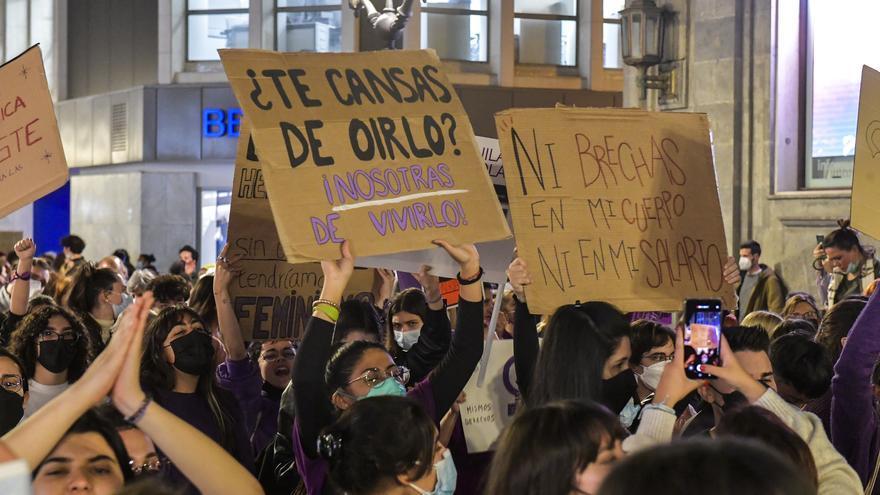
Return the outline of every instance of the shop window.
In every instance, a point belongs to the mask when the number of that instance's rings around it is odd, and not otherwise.
[[[200,189],[199,248],[202,260],[214,260],[222,251],[223,247],[227,242],[228,225],[231,203],[231,191],[227,189],[214,190]]]
[[[434,48],[441,59],[477,62],[488,62],[488,21],[489,17],[488,0],[428,0],[421,6],[421,48]]]
[[[562,66],[577,66],[578,0],[515,0],[514,13],[515,62],[519,64],[536,64]]]
[[[625,0],[603,0],[602,56],[604,69],[622,69],[624,65],[620,48],[620,27],[621,23],[619,13],[625,6]]]
[[[851,187],[861,72],[864,64],[880,70],[880,54],[872,40],[876,27],[875,19],[880,15],[880,3],[875,0],[810,0],[808,4],[807,50],[806,69],[807,73],[806,104],[805,169],[801,186],[810,189]]]
[[[276,49],[280,51],[335,52],[341,52],[341,5],[339,0],[277,0],[275,9],[276,43]]]
[[[192,61],[219,61],[218,49],[229,48],[247,48],[249,44],[249,0],[188,0],[187,7],[187,60]]]

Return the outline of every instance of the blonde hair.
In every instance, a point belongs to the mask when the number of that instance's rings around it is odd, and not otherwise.
[[[779,324],[783,321],[782,317],[775,313],[768,311],[759,310],[748,314],[740,323],[741,326],[757,327],[766,331],[771,338],[774,331]]]

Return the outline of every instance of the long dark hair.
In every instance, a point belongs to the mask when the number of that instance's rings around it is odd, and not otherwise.
[[[544,340],[535,369],[534,384],[525,398],[527,406],[531,407],[558,400],[571,399],[582,399],[599,400],[605,363],[621,341],[629,335],[629,322],[614,306],[603,302],[590,302],[585,304],[561,306],[552,316],[544,332]]]
[[[98,268],[92,263],[83,263],[73,271],[71,285],[67,288],[68,294],[66,304],[81,319],[95,341],[103,345],[101,337],[101,326],[90,313],[97,304],[102,291],[112,291],[114,283],[121,283],[119,276],[113,270],[106,268]]]
[[[866,255],[866,251],[861,244],[856,231],[850,227],[850,219],[841,219],[837,221],[839,228],[831,232],[824,237],[822,244],[823,248],[833,247],[841,250],[848,251],[856,247],[862,255]]]
[[[621,440],[627,435],[617,417],[604,407],[592,402],[573,400],[567,400],[548,403],[524,410],[502,434],[488,477],[487,495],[519,494],[524,495],[567,495],[572,492],[576,473],[583,471],[588,465],[596,460],[603,442],[612,447],[616,440]]]
[[[831,354],[832,361],[836,363],[842,351],[843,347],[841,339],[847,336],[850,330],[866,305],[866,301],[859,299],[850,299],[848,298],[833,305],[826,313],[820,323],[819,329],[815,340],[828,349]]]
[[[37,339],[40,333],[47,329],[49,320],[55,316],[60,316],[67,320],[72,330],[78,337],[76,343],[76,353],[68,369],[68,382],[72,383],[82,376],[95,353],[90,336],[78,318],[71,312],[58,306],[43,306],[26,317],[16,328],[11,337],[8,350],[21,359],[28,377],[34,376],[37,359]]]
[[[318,451],[330,464],[329,477],[332,487],[341,492],[355,494],[373,493],[389,484],[399,484],[396,476],[416,470],[411,478],[421,479],[433,468],[434,439],[435,425],[419,403],[412,399],[404,397],[383,396],[358,401],[347,410],[330,426],[323,431],[319,438]]]
[[[199,314],[200,320],[207,324],[209,331],[217,321],[217,311],[215,298],[213,290],[214,275],[205,275],[196,282],[191,291],[188,305]]]
[[[385,346],[389,353],[394,357],[400,356],[404,351],[397,343],[394,338],[394,334],[392,324],[392,319],[394,315],[402,311],[418,315],[422,320],[424,325],[426,324],[428,312],[428,307],[425,295],[420,289],[414,288],[409,288],[397,294],[392,300],[388,307],[386,314],[386,319]]]
[[[334,338],[337,342],[345,339],[348,334],[354,331],[361,331],[367,334],[375,336],[377,342],[381,341],[381,334],[375,311],[371,307],[371,303],[356,298],[352,298],[344,302],[340,305],[339,317],[336,323]]]
[[[145,333],[141,369],[141,381],[143,386],[148,392],[155,393],[160,390],[171,391],[175,385],[175,372],[173,366],[166,361],[164,353],[164,342],[173,327],[179,324],[185,316],[189,316],[192,322],[204,324],[198,313],[184,305],[179,305],[166,308],[160,312],[158,316],[151,321]],[[199,376],[196,394],[200,395],[208,404],[221,435],[223,447],[230,451],[234,446],[235,441],[232,417],[219,402],[215,381],[215,370],[212,366],[207,372]]]

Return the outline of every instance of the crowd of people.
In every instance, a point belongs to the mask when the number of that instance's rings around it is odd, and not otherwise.
[[[791,291],[780,274],[762,262],[759,242],[746,241],[724,267],[725,282],[736,288],[738,307],[725,311],[719,364],[699,367],[716,379],[695,381],[686,376],[683,325],[664,314],[647,320],[600,301],[564,305],[548,316],[530,312],[527,297],[533,274],[523,258],[512,259],[505,288],[483,283],[479,251],[472,245],[434,241],[459,266],[457,307],[451,311],[429,266],[412,275],[376,268],[370,298],[344,297],[356,264],[349,241],[342,243],[338,259],[322,261],[323,284],[302,337],[249,342],[239,325],[230,291],[243,269],[243,259],[225,249],[213,264],[201,264],[197,249],[185,245],[167,274],[156,269],[154,256],[142,253],[133,265],[125,249],[96,260],[84,259],[85,242],[75,235],[62,239],[63,253],[40,255],[32,239],[23,239],[0,258],[0,467],[19,465],[36,495],[78,492],[104,494],[447,494],[687,494],[709,490],[715,494],[879,494],[880,398],[880,264],[845,221],[814,249],[817,299],[807,291]],[[468,453],[461,420],[462,391],[481,360],[485,337],[511,340],[518,395],[514,420],[504,429],[490,453]],[[0,493],[13,484],[9,469],[0,469]],[[489,328],[495,298],[502,299],[494,328]]]

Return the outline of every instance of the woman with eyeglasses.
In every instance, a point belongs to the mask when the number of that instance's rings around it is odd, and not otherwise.
[[[255,455],[261,452],[273,439],[278,430],[278,418],[282,392],[290,382],[295,350],[291,339],[278,339],[251,342],[251,353],[247,351],[229,291],[231,284],[240,271],[237,263],[241,256],[237,254],[227,258],[229,248],[227,244],[218,258],[213,279],[213,290],[216,309],[216,318],[226,350],[226,359],[217,368],[217,378],[220,386],[230,391],[236,398],[244,416],[248,437]]]
[[[336,415],[361,400],[379,396],[407,396],[419,402],[436,426],[454,403],[476,367],[482,353],[482,273],[476,248],[471,244],[454,246],[438,239],[435,244],[443,248],[459,265],[460,301],[458,309],[457,327],[449,351],[437,367],[411,390],[406,390],[409,372],[396,364],[393,358],[381,344],[359,341],[346,343],[334,349],[334,323],[338,318],[340,301],[354,269],[354,261],[348,241],[342,243],[340,260],[321,262],[324,280],[320,299],[316,301],[295,361],[292,385],[297,413],[293,430],[293,446],[297,464],[308,493],[314,495],[323,493],[328,472],[328,462],[318,456],[317,440],[322,429],[331,424]],[[434,492],[430,487],[421,492],[397,480],[394,487],[414,495]]]
[[[52,399],[64,391],[84,373],[92,356],[90,352],[90,336],[77,317],[65,309],[55,306],[45,306],[26,317],[12,334],[9,350],[23,362],[28,380],[29,399],[24,411],[24,416],[28,417]]]
[[[4,434],[16,426],[22,419],[29,397],[27,377],[24,366],[18,358],[4,348],[0,348],[0,435]]]
[[[631,399],[620,413],[619,418],[623,426],[631,431],[636,431],[638,424],[638,417],[643,405],[652,398],[666,365],[673,359],[674,355],[675,332],[669,327],[647,320],[638,320],[630,324],[630,342],[631,352],[629,360],[629,366],[636,378],[636,389]]]
[[[253,455],[248,440],[244,418],[237,402],[230,392],[218,386],[215,380],[214,351],[211,334],[197,313],[186,306],[178,305],[163,309],[150,323],[145,333],[143,356],[141,364],[141,381],[146,392],[160,405],[199,430],[220,445],[250,471],[254,470]],[[195,489],[177,467],[172,465],[164,473],[167,479],[174,484],[186,487],[193,494]]]

